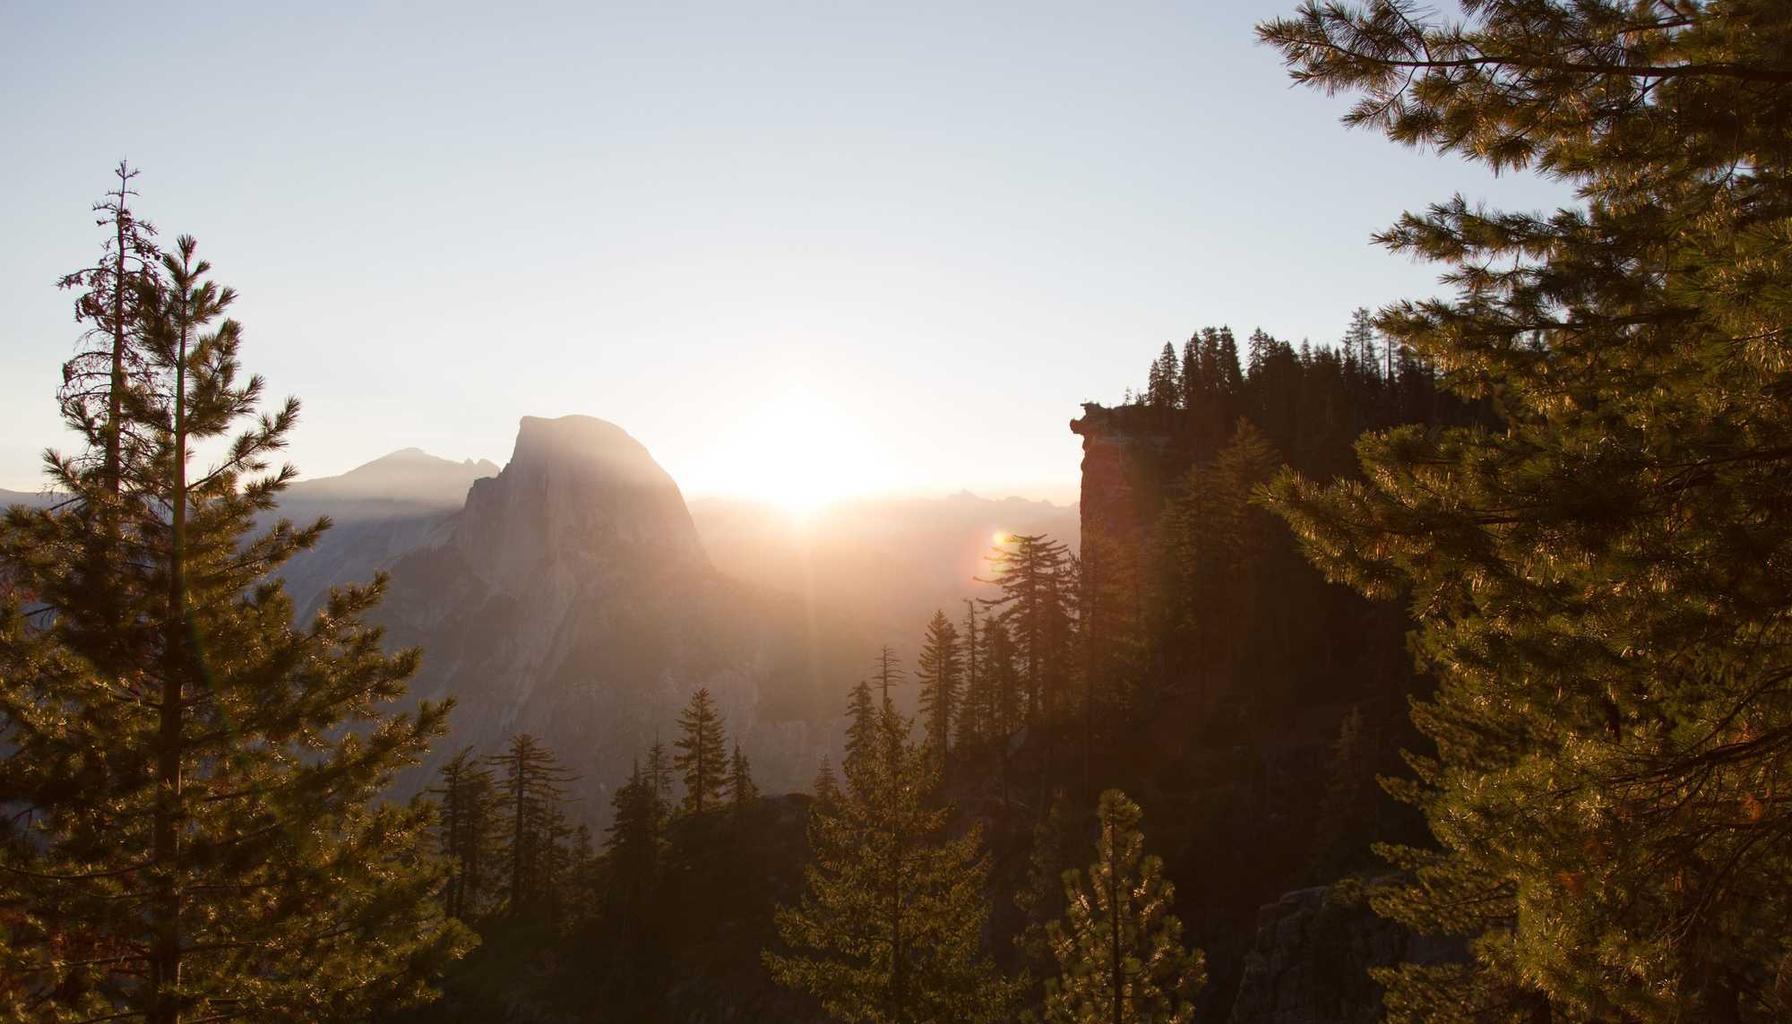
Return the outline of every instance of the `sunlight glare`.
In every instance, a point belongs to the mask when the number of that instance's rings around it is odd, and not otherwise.
[[[728,429],[726,440],[713,450],[709,476],[715,492],[775,505],[797,526],[811,526],[834,502],[868,493],[888,483],[874,479],[876,460],[863,425],[854,414],[819,397],[813,389],[789,390],[749,409]]]

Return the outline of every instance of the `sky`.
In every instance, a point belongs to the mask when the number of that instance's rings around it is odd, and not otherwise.
[[[238,299],[245,365],[305,408],[288,454],[305,476],[334,475],[400,447],[505,462],[521,416],[583,413],[614,421],[643,442],[691,495],[770,497],[971,491],[1073,499],[1081,445],[1066,426],[1084,401],[1117,402],[1162,345],[1210,324],[1330,343],[1356,308],[1437,293],[1436,269],[1373,248],[1369,238],[1402,212],[1455,194],[1511,209],[1555,206],[1561,187],[1399,147],[1336,123],[1348,100],[1294,87],[1251,27],[1295,2],[601,3],[559,4],[0,4],[0,488],[38,490],[41,450],[67,444],[52,397],[79,332],[56,278],[95,259],[102,237],[89,212],[121,156],[139,168],[137,209],[168,237],[191,233]]]

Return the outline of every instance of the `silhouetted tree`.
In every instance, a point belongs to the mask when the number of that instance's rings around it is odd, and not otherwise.
[[[997,610],[1015,646],[1025,693],[1027,722],[1034,723],[1044,714],[1057,712],[1070,659],[1071,609],[1074,593],[1070,555],[1063,544],[1044,535],[1015,535],[988,556],[993,576],[986,581],[1000,587],[1001,597],[984,601],[985,606]]]
[[[862,679],[850,692],[847,714],[848,720],[846,735],[843,767],[849,775],[856,764],[863,760],[871,752],[876,741],[878,716],[878,709],[873,700],[869,683]]]
[[[692,696],[679,718],[680,735],[676,743],[675,767],[682,775],[685,791],[682,809],[687,814],[701,814],[720,805],[729,769],[723,725],[707,688],[700,688]]]
[[[152,270],[126,267],[123,285],[136,294],[102,301],[118,277],[86,280],[136,351],[138,384],[64,402],[64,419],[86,447],[74,456],[47,455],[52,487],[68,497],[52,509],[8,511],[0,528],[0,572],[12,596],[0,596],[0,723],[5,723],[0,798],[9,811],[0,831],[0,1012],[40,1022],[139,1019],[159,1024],[240,1018],[273,1021],[362,1020],[376,1005],[420,999],[438,965],[465,947],[465,933],[441,915],[442,866],[428,855],[428,803],[392,804],[379,795],[442,732],[447,706],[423,701],[411,715],[394,711],[418,662],[415,650],[384,654],[379,631],[364,623],[384,584],[336,589],[314,620],[300,626],[275,571],[328,525],[254,527],[295,471],[267,469],[298,417],[294,399],[257,418],[263,382],[239,376],[240,325],[226,315],[236,295],[214,283],[186,236]],[[151,255],[118,196],[118,253],[143,261]],[[102,600],[88,570],[109,567]],[[198,450],[213,452],[218,461],[196,472]]]
[[[733,748],[727,785],[727,797],[732,808],[737,812],[742,812],[758,799],[759,791],[751,776],[750,763],[737,742]]]
[[[916,665],[916,675],[919,686],[919,701],[928,744],[943,761],[949,752],[953,725],[962,714],[960,700],[962,685],[963,657],[956,628],[942,611],[937,611],[927,627]]]
[[[467,921],[483,911],[496,881],[495,870],[500,858],[501,834],[494,779],[489,769],[470,747],[461,750],[438,770],[438,784],[429,791],[438,802],[437,834],[439,847],[449,864],[449,875],[443,890],[444,909],[449,916]]]
[[[554,891],[560,854],[558,847],[568,833],[563,810],[565,784],[574,778],[560,767],[554,753],[529,733],[515,734],[504,752],[487,759],[498,771],[503,813],[504,842],[503,851],[507,871],[506,906],[511,914],[534,909],[553,910],[548,904]]]
[[[908,725],[886,704],[879,721],[880,736],[871,753],[848,772],[847,785],[838,800],[814,803],[810,819],[811,861],[800,903],[777,910],[776,921],[782,949],[768,950],[764,959],[775,980],[816,997],[828,1013],[849,1022],[1003,1021],[1011,992],[982,950],[980,938],[989,910],[983,891],[987,870],[976,831],[955,839],[944,836],[948,812],[936,804],[934,758],[907,738]]]

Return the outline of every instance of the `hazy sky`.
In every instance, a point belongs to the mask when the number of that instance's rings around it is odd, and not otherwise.
[[[1208,323],[1330,342],[1356,307],[1434,291],[1435,271],[1372,249],[1367,237],[1406,209],[1459,191],[1506,206],[1541,207],[1558,191],[1537,180],[1501,178],[1337,126],[1345,101],[1291,88],[1274,52],[1255,43],[1250,27],[1295,2],[782,4],[736,1],[716,4],[4,4],[0,19],[0,487],[36,489],[40,449],[63,442],[51,397],[77,333],[56,277],[93,259],[101,238],[88,212],[119,156],[141,167],[139,209],[167,235],[190,232],[240,298],[247,366],[305,403],[290,455],[306,475],[335,474],[400,446],[504,462],[520,416],[583,412],[616,421],[644,442],[690,493],[975,490],[1062,498],[1073,494],[1081,450],[1066,426],[1083,400],[1117,400],[1163,343]]]

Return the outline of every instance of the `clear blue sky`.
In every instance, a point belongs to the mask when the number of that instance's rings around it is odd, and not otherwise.
[[[1080,448],[1065,426],[1083,400],[1116,400],[1163,343],[1208,323],[1330,342],[1356,307],[1434,292],[1435,271],[1372,249],[1367,238],[1406,209],[1453,193],[1531,209],[1554,201],[1555,185],[1486,173],[1337,125],[1345,101],[1290,87],[1274,52],[1255,43],[1251,25],[1294,1],[1173,3],[135,4],[13,3],[0,12],[0,487],[35,488],[39,450],[63,442],[51,397],[77,332],[56,277],[91,260],[101,239],[87,211],[121,155],[142,168],[140,209],[167,234],[192,233],[240,298],[247,366],[306,403],[291,455],[307,476],[337,473],[399,446],[504,461],[520,416],[582,412],[614,420],[642,439],[691,493],[754,491],[799,472],[825,477],[824,489],[1073,493]]]

